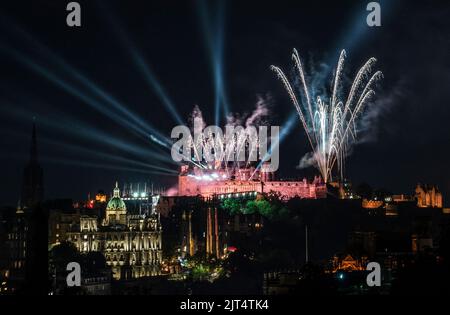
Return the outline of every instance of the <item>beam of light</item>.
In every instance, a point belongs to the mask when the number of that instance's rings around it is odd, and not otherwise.
[[[131,56],[132,61],[147,83],[150,86],[164,106],[179,125],[186,125],[178,112],[174,103],[167,93],[164,88],[139,50],[130,40],[130,38],[123,28],[119,26],[117,19],[113,19],[114,15],[109,8],[102,4],[98,3],[103,11],[107,11],[108,14],[104,15],[107,19],[107,21],[116,32],[123,45]]]
[[[366,10],[366,6],[358,4],[357,9],[354,15],[353,19],[349,19],[350,22],[343,32],[344,36],[339,40],[338,40],[334,46],[336,49],[333,49],[334,52],[339,47],[344,47],[348,51],[353,47],[358,44],[361,38],[369,31],[374,29],[367,26],[366,22],[366,18],[368,13]],[[393,11],[394,7],[394,2],[381,0],[380,2],[383,12],[383,20],[385,20],[387,15]],[[329,64],[333,61],[329,60],[325,64]],[[316,87],[310,86],[311,90],[312,90]],[[282,138],[280,134],[280,143]],[[292,114],[290,119],[293,118]]]
[[[65,134],[70,134],[76,137],[91,140],[89,141],[94,141],[101,145],[110,146],[141,157],[146,157],[175,165],[178,165],[174,160],[168,159],[166,155],[158,153],[152,150],[145,149],[139,146],[123,141],[93,127],[69,117],[66,117],[59,113],[56,119],[47,115],[39,118],[39,123],[47,126],[50,128],[55,129]],[[22,120],[27,119],[33,116],[29,112],[25,111],[18,106],[14,106],[10,105],[6,113],[17,117]]]
[[[346,26],[341,34],[345,34],[338,39],[333,47],[335,51],[336,50],[342,47],[349,51],[355,46],[360,43],[360,39],[364,37],[365,34],[376,31],[377,27],[369,27],[366,22],[366,19],[369,12],[366,9],[367,3],[357,2],[352,16],[345,20],[349,21],[347,27]],[[400,3],[395,1],[379,0],[378,2],[382,10],[382,25],[392,13]]]
[[[217,36],[215,48],[216,48],[216,75],[218,83],[217,83],[220,95],[221,101],[224,117],[227,117],[230,111],[227,97],[225,84],[224,79],[224,50],[225,52],[224,44],[224,40],[225,36],[224,32],[225,14],[225,4],[224,0],[220,0],[218,3],[217,32]]]
[[[297,118],[296,117],[296,113],[294,112],[289,115],[289,117],[286,121],[282,126],[279,136],[278,140],[277,138],[273,143],[270,143],[270,147],[269,149],[263,157],[260,157],[260,161],[256,167],[254,171],[250,177],[250,181],[256,173],[262,166],[265,162],[269,160],[274,149],[276,149],[284,140],[286,136],[290,133],[294,126]]]
[[[229,105],[225,90],[224,75],[223,67],[224,69],[224,24],[225,6],[223,0],[219,1],[216,11],[216,15],[214,18],[215,23],[213,26],[212,19],[209,14],[206,1],[200,0],[198,2],[198,13],[201,23],[208,51],[214,81],[215,97],[215,101],[214,105],[215,109],[215,125],[219,125],[220,119],[220,113],[222,110],[225,117],[230,113]]]
[[[43,143],[50,146],[55,148],[62,149],[65,153],[70,151],[70,156],[74,157],[73,153],[78,154],[82,153],[83,158],[78,159],[81,160],[87,157],[93,158],[91,157],[97,158],[107,164],[105,161],[113,161],[130,165],[146,169],[150,169],[173,174],[178,174],[178,172],[171,169],[147,163],[140,161],[119,156],[115,154],[110,154],[97,151],[99,150],[89,149],[85,147],[77,145],[65,143],[60,141],[56,141],[48,138],[40,134],[39,139],[39,143]],[[21,138],[25,141],[29,138],[29,134],[13,132],[9,131],[8,132],[2,131],[1,134],[7,136],[13,136],[17,138]]]
[[[148,64],[144,59],[137,49],[128,45],[128,48],[132,56],[133,61],[140,72],[143,76],[147,83],[153,90],[157,95],[166,108],[175,120],[180,126],[185,124],[181,118],[173,102],[168,95],[161,84],[158,80]]]
[[[0,46],[1,50],[5,51],[21,63],[25,65],[36,73],[42,76],[62,89],[66,92],[76,97],[92,108],[103,114],[104,114],[128,129],[128,127],[144,137],[146,137],[147,133],[136,125],[130,123],[121,115],[112,111],[106,106],[94,98],[84,93],[53,73],[42,66],[32,61],[18,51],[13,49]]]
[[[362,114],[363,107],[375,93],[373,89],[374,84],[383,77],[380,70],[372,74],[372,69],[376,61],[372,56],[357,73],[346,99],[341,99],[341,79],[346,52],[342,49],[337,65],[332,90],[329,96],[318,96],[315,101],[311,99],[302,64],[296,48],[292,55],[297,76],[295,83],[299,82],[301,95],[299,99],[292,85],[285,74],[279,67],[271,66],[271,68],[282,82],[289,96],[297,111],[301,123],[313,151],[312,156],[316,167],[320,172],[323,179],[326,183],[332,180],[332,171],[335,165],[340,173],[341,181],[343,177],[344,162],[356,137],[357,128],[356,124],[357,120]]]
[[[150,136],[150,140],[159,145],[165,148],[166,148],[170,149],[171,147],[166,143],[162,141],[155,136],[151,134]]]
[[[129,110],[111,95],[107,92],[103,90],[81,74],[77,72],[74,72],[73,75],[81,81],[84,85],[92,90],[96,94],[104,100],[110,104],[122,114],[133,120],[134,124],[135,123],[139,124],[137,128],[133,127],[134,130],[138,128],[140,135],[147,135],[148,133],[152,133],[157,134],[159,138],[163,139],[170,144],[170,140],[164,136],[155,128],[151,126]],[[133,122],[129,126],[134,126]]]
[[[147,170],[140,168],[133,168],[113,165],[104,163],[104,164],[92,162],[76,160],[73,160],[65,158],[49,157],[45,155],[40,155],[39,159],[44,162],[49,163],[78,166],[99,169],[109,169],[121,171],[126,171],[144,174],[149,174],[169,176],[178,176],[178,172],[174,172],[168,173],[169,172],[159,171]],[[10,154],[0,153],[0,158],[5,159],[15,158],[20,159],[24,157],[22,155],[14,154]]]
[[[133,168],[113,165],[104,163],[105,164],[76,160],[72,160],[64,158],[59,159],[59,158],[43,156],[39,158],[45,162],[52,163],[68,165],[72,165],[91,168],[100,169],[110,169],[120,171],[125,171],[138,173],[145,174],[162,175],[167,176],[177,176],[178,172],[172,173],[161,171],[147,170],[140,168]]]
[[[132,121],[128,122],[128,127],[129,127],[142,136],[151,132],[158,135],[161,138],[165,138],[159,131],[146,122],[130,110],[113,96],[93,82],[93,81],[76,69],[67,63],[66,61],[24,30],[16,25],[11,20],[3,16],[8,22],[8,29],[12,29],[15,37],[19,37],[23,38],[34,46],[34,50],[53,62],[83,85],[94,93],[103,100],[107,102],[120,113]],[[117,119],[117,115],[114,115],[113,119]],[[102,110],[102,113],[109,112]],[[164,141],[169,141],[166,137]],[[123,118],[120,121],[125,122]],[[24,59],[23,55],[20,59]]]
[[[52,140],[46,138],[40,137],[40,142],[46,143],[52,145],[59,147],[63,147],[65,151],[68,150],[77,153],[85,152],[85,156],[96,157],[100,158],[102,161],[109,160],[123,163],[133,165],[137,167],[144,168],[161,171],[169,173],[178,174],[178,172],[167,168],[152,164],[146,163],[132,159],[127,158],[113,154],[104,153],[88,149],[84,147]]]

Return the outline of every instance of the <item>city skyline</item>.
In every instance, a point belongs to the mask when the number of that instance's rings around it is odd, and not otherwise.
[[[448,170],[450,100],[450,6],[442,1],[343,1],[195,0],[157,1],[91,0],[69,1],[43,0],[28,2],[18,0],[0,4],[0,158],[1,164],[0,215],[0,296],[41,295],[173,295],[168,308],[222,310],[278,309],[276,295],[298,296],[393,295],[449,295],[450,270],[450,174]],[[167,308],[165,299],[153,299]]]
[[[36,120],[42,166],[46,174],[44,179],[47,198],[81,198],[100,189],[106,190],[115,181],[161,181],[161,185],[170,188],[175,185],[178,169],[148,152],[167,154],[148,138],[156,132],[166,137],[180,119],[186,121],[195,105],[199,105],[212,123],[218,115],[222,124],[224,107],[235,113],[251,112],[261,95],[269,105],[271,124],[284,126],[295,113],[280,85],[269,69],[270,64],[290,66],[286,57],[294,46],[306,61],[313,60],[316,76],[327,75],[337,60],[337,52],[344,48],[351,55],[346,76],[352,77],[367,56],[375,56],[385,77],[368,117],[370,129],[364,131],[348,160],[345,176],[355,183],[367,182],[374,187],[384,188],[396,193],[410,193],[418,182],[438,185],[445,195],[450,195],[450,182],[445,171],[449,134],[439,130],[449,112],[444,100],[448,99],[448,46],[445,13],[449,9],[442,5],[414,4],[403,10],[401,2],[382,2],[382,26],[369,28],[365,23],[367,13],[365,6],[347,2],[326,5],[297,3],[290,11],[285,3],[273,7],[269,2],[247,3],[227,2],[168,5],[157,3],[126,6],[121,2],[104,3],[100,2],[82,3],[84,25],[79,29],[70,29],[64,24],[65,10],[63,4],[45,1],[29,5],[31,10],[23,12],[14,2],[2,7],[1,75],[2,89],[2,163],[9,166],[3,172],[8,181],[0,192],[0,203],[14,205],[19,200],[23,164],[26,160],[32,120]],[[281,177],[311,177],[317,174],[315,169],[297,170],[300,159],[311,150],[297,120],[281,144]],[[174,170],[166,176],[144,173],[157,171],[149,165]],[[55,184],[61,175],[71,179],[63,185]],[[318,12],[327,23],[316,23]],[[154,110],[161,114],[155,120]],[[222,104],[217,112],[215,104]]]

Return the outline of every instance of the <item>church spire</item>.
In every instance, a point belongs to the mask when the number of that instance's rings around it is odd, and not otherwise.
[[[32,135],[30,151],[30,163],[33,164],[37,164],[38,161],[37,144],[36,128],[35,119],[33,119]]]
[[[33,118],[32,134],[31,138],[30,153],[29,161],[24,169],[22,187],[22,192],[21,199],[24,207],[28,208],[34,206],[43,200],[43,171],[38,162],[37,141],[37,137],[35,120]]]
[[[116,183],[115,187],[113,191],[113,197],[116,198],[120,198],[120,190],[118,186],[118,181],[116,181]]]

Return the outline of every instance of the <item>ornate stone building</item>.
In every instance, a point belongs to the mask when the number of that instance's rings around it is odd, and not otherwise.
[[[102,252],[106,259],[107,265],[111,267],[114,279],[126,279],[157,275],[160,274],[160,267],[162,260],[161,236],[162,232],[159,215],[154,212],[143,214],[131,214],[127,212],[126,205],[120,196],[120,192],[117,183],[112,196],[107,205],[105,216],[100,224],[99,218],[92,216],[81,216],[79,226],[77,226],[75,231],[68,233],[68,240],[74,243],[79,251],[83,253],[94,251]]]
[[[417,201],[417,206],[423,208],[429,207],[436,208],[443,208],[443,201],[442,194],[436,186],[422,185],[418,184],[415,190],[415,194]]]

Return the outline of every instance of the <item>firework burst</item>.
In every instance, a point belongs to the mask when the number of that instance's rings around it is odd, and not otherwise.
[[[258,150],[258,141],[257,127],[267,125],[265,120],[269,113],[265,98],[258,97],[258,101],[254,110],[250,113],[245,113],[241,115],[236,113],[230,113],[226,118],[225,130],[222,138],[210,132],[201,132],[207,125],[202,113],[198,106],[195,106],[191,115],[190,120],[192,124],[192,131],[198,130],[197,136],[190,135],[188,139],[188,145],[193,153],[193,157],[190,162],[200,169],[213,170],[224,170],[228,176],[237,171],[242,167],[248,167],[252,162],[250,157],[256,155]],[[207,162],[205,158],[205,151],[209,154],[213,161]],[[229,135],[227,131],[229,127],[232,131]],[[247,127],[253,127],[256,129],[250,129]]]
[[[287,91],[298,113],[301,122],[313,151],[312,156],[315,164],[326,183],[332,180],[332,171],[336,166],[342,181],[345,158],[356,138],[357,122],[364,107],[375,93],[373,89],[374,84],[382,78],[382,71],[377,71],[372,74],[372,70],[377,60],[372,57],[359,70],[346,97],[342,97],[342,73],[346,56],[345,50],[342,49],[336,69],[330,97],[318,97],[312,101],[301,61],[298,52],[294,48],[292,56],[299,86],[300,94],[298,98],[293,86],[280,68],[272,65],[271,69],[277,74]]]

